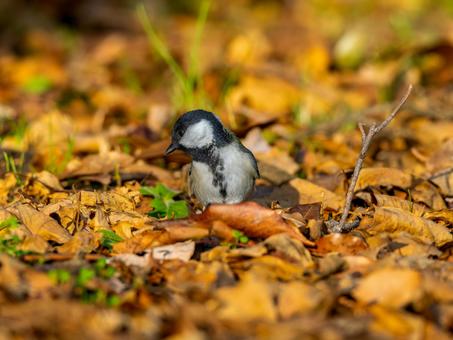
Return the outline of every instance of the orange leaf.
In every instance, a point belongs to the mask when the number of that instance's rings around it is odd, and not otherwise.
[[[230,205],[224,204],[220,204],[210,205],[203,213],[200,218],[202,220],[211,221],[220,220],[227,224],[233,228],[241,231],[248,236],[255,237],[266,238],[272,235],[281,233],[285,233],[307,245],[312,246],[315,244],[308,240],[295,229],[290,226],[274,211],[264,207],[254,202],[242,202],[244,203]]]

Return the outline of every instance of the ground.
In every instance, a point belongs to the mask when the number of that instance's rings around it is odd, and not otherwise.
[[[449,1],[251,1],[96,1],[4,1],[0,6],[0,243],[0,339],[38,338],[267,339],[449,339],[453,330],[453,113],[453,8]],[[237,205],[213,205],[204,210],[188,193],[186,183],[188,156],[179,151],[164,157],[174,120],[183,112],[196,108],[214,111],[257,157],[261,175],[251,200]],[[411,85],[412,93],[388,126],[374,136],[357,179],[347,220],[350,229],[335,234],[335,222],[340,220],[362,145],[361,124],[365,131],[387,118]]]

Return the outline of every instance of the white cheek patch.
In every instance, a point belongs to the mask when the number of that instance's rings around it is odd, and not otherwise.
[[[182,145],[187,148],[198,148],[207,146],[213,143],[213,130],[211,124],[206,120],[202,120],[197,123],[188,127],[183,136],[179,142]]]

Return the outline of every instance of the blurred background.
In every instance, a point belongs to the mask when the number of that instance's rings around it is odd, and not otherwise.
[[[297,161],[294,140],[303,143],[305,136],[321,132],[328,134],[354,129],[357,119],[365,113],[386,112],[389,102],[397,98],[410,82],[418,88],[411,104],[419,115],[448,115],[452,104],[453,56],[453,2],[446,0],[357,1],[351,0],[267,0],[191,1],[79,0],[1,0],[0,5],[0,126],[2,149],[19,154],[27,151],[34,169],[46,168],[61,174],[72,157],[114,149],[151,160],[161,155],[173,120],[179,113],[195,108],[213,110],[241,137],[255,127],[259,127],[259,137],[285,151],[290,150]],[[249,141],[259,150],[259,143],[251,136]]]

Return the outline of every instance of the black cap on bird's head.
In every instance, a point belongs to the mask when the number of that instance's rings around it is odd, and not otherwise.
[[[172,141],[165,153],[167,155],[178,149],[191,153],[192,150],[197,150],[204,149],[214,144],[217,145],[223,145],[229,143],[232,137],[228,131],[223,126],[219,118],[212,113],[204,110],[194,110],[184,113],[176,122],[172,131]]]

